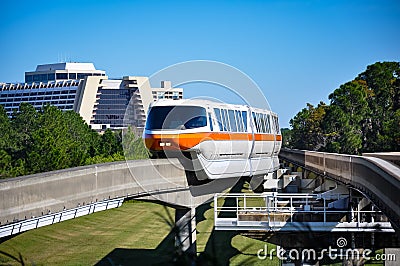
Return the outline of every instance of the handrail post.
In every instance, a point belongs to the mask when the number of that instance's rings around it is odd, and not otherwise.
[[[290,208],[291,218],[291,222],[293,222],[293,197],[290,197]]]
[[[239,196],[236,196],[236,218],[238,218],[239,210]]]
[[[269,196],[266,196],[266,203],[268,218],[268,223],[270,227],[270,221],[271,223],[270,218],[269,201]]]
[[[217,219],[217,215],[218,217],[217,212],[218,212],[217,199],[218,194],[215,194],[214,197],[214,220],[216,223]]]

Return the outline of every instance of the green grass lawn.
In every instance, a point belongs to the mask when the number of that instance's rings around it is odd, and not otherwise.
[[[173,212],[173,210],[156,204],[141,202],[126,202],[119,208],[101,212],[26,232],[0,244],[0,250],[15,255],[21,254],[28,264],[43,265],[91,265],[95,264],[111,253],[118,249],[135,250],[145,253],[148,250],[152,250],[156,249],[169,233],[170,229],[156,213],[166,216],[166,212]],[[0,263],[11,263],[4,256],[0,258]]]
[[[164,265],[173,264],[176,257],[174,246],[174,237],[171,226],[174,216],[174,209],[150,202],[130,201],[125,203],[119,208],[101,212],[29,231],[2,242],[0,246],[0,251],[16,257],[22,257],[27,265]],[[206,204],[197,208],[197,248],[199,265],[278,265],[278,259],[261,261],[257,257],[257,251],[264,247],[264,242],[239,235],[235,232],[217,231],[213,230],[213,211],[210,204]],[[19,265],[16,261],[0,253],[0,265]]]
[[[178,256],[174,244],[174,225],[175,209],[151,202],[139,201],[127,201],[120,208],[104,211],[29,231],[13,237],[7,240],[0,239],[0,265],[20,265],[17,261],[4,254],[10,255],[18,259],[22,258],[25,265],[173,265],[182,258]],[[280,265],[278,258],[260,260],[257,256],[257,250],[264,249],[265,243],[269,251],[276,248],[275,245],[244,236],[234,231],[214,231],[213,208],[213,203],[206,203],[196,208],[197,234],[197,265]],[[218,201],[218,206],[235,206],[237,201],[222,199]],[[248,200],[247,205],[259,206],[265,204],[261,198]],[[366,265],[382,265],[382,261],[371,263]],[[241,192],[249,193],[245,185]],[[243,206],[242,199],[238,205]]]

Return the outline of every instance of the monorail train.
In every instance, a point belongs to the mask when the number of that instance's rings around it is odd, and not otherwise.
[[[146,146],[154,157],[166,156],[180,156],[184,155],[192,160],[194,164],[203,169],[205,174],[199,180],[226,178],[245,176],[262,176],[272,172],[279,168],[278,154],[281,147],[281,135],[277,115],[269,110],[254,108],[247,106],[221,103],[208,100],[190,99],[186,100],[159,100],[150,106],[145,128],[143,135]]]

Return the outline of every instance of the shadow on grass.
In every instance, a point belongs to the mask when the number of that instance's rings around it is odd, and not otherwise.
[[[116,248],[100,261],[96,265],[137,265],[175,265],[179,264],[175,260],[174,233],[171,231],[157,247],[156,249],[132,249]]]
[[[95,265],[101,266],[120,265],[190,265],[191,263],[187,254],[182,254],[175,246],[175,238],[178,232],[173,222],[171,223],[172,216],[167,213],[163,219],[168,226],[172,227],[170,232],[155,249],[130,249],[116,248]],[[231,239],[238,233],[234,232],[218,231],[213,230],[209,238],[204,252],[200,253],[196,259],[196,265],[228,265],[230,258],[238,254],[240,252],[231,245]],[[204,212],[211,208],[210,204],[206,204],[199,207],[196,212],[196,217],[203,217],[204,221]]]
[[[173,216],[166,210],[165,214],[155,213],[155,217],[161,218],[170,228],[170,232],[155,249],[130,249],[116,248],[95,265],[99,266],[108,265],[192,265],[191,261],[187,254],[182,254],[175,246],[175,238],[178,233]],[[249,247],[244,247],[242,252],[232,246],[232,238],[239,234],[234,231],[217,231],[213,229],[206,245],[204,252],[202,252],[195,258],[196,264],[201,266],[206,265],[228,265],[231,258],[245,251]],[[210,202],[199,206],[196,210],[196,223],[206,220],[204,213],[212,207]],[[239,182],[231,191],[235,192],[240,191],[243,186],[243,182]],[[224,206],[233,206],[237,203],[233,200],[229,199],[224,202]]]

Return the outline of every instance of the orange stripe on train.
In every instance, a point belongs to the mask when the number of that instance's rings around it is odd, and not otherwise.
[[[194,133],[172,134],[145,134],[145,143],[146,147],[150,150],[186,150],[191,148],[197,145],[201,142],[209,140],[218,141],[253,141],[253,135],[250,133],[233,133],[211,132],[205,132],[203,133]],[[254,140],[257,141],[273,141],[276,139],[276,141],[281,141],[282,139],[281,135],[276,135],[276,138],[274,134],[254,134]]]

